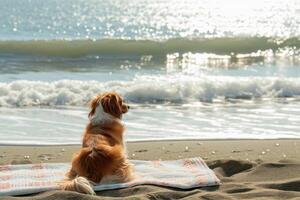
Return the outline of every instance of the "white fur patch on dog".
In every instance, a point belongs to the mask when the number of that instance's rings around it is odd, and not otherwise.
[[[113,116],[109,114],[104,111],[101,103],[99,103],[95,110],[94,116],[93,114],[89,119],[93,125],[106,123],[114,121],[120,121],[120,120]]]

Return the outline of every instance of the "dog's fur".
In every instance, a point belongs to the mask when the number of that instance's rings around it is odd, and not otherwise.
[[[108,177],[117,177],[118,181],[128,181],[132,179],[132,168],[126,157],[126,153],[123,136],[124,128],[121,120],[123,115],[127,112],[129,108],[118,94],[114,92],[107,92],[93,98],[90,105],[91,109],[89,116],[90,122],[87,126],[83,138],[82,147],[78,154],[74,156],[72,163],[72,167],[66,176],[69,178],[62,183],[62,189],[75,191],[83,193],[94,194],[91,185],[86,183],[92,182],[97,183],[112,180]]]

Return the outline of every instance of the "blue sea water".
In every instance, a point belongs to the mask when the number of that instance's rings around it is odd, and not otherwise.
[[[300,2],[296,0],[283,1],[277,0],[248,0],[244,1],[234,0],[134,0],[130,1],[118,0],[0,0],[0,144],[69,144],[80,143],[82,132],[88,121],[88,101],[97,93],[113,89],[121,94],[133,109],[123,118],[127,127],[126,138],[130,140],[193,139],[250,138],[300,138],[300,122]]]

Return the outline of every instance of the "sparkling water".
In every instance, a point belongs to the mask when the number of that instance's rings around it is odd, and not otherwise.
[[[88,122],[88,102],[96,93],[113,90],[119,92],[131,106],[130,112],[123,117],[126,127],[126,139],[133,140],[191,139],[252,138],[300,138],[300,132],[300,2],[296,0],[283,1],[277,0],[245,0],[189,0],[185,1],[171,0],[134,0],[130,1],[118,0],[50,0],[0,0],[0,144],[79,144],[85,127]]]

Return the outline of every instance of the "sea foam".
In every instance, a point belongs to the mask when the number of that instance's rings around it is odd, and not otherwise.
[[[34,81],[20,80],[7,83],[0,83],[0,106],[8,107],[39,106],[56,106],[60,105],[73,106],[85,106],[93,96],[104,91],[109,91],[113,90],[119,92],[127,101],[135,103],[162,103],[169,102],[174,103],[197,102],[213,102],[214,100],[239,99],[268,98],[289,97],[296,97],[300,95],[300,78],[266,77],[253,77],[245,78],[222,76],[204,76],[194,77],[183,75],[169,75],[165,76],[140,76],[130,81],[110,81],[106,82],[92,81],[66,80],[61,80],[52,82]]]

